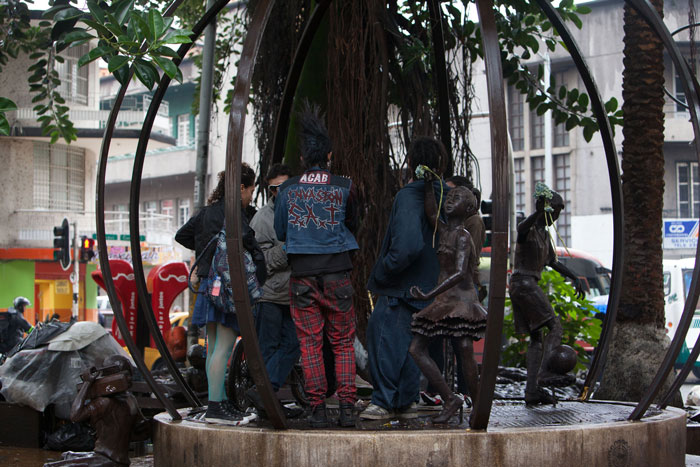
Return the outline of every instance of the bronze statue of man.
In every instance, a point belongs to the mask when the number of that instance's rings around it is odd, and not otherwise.
[[[135,397],[128,390],[131,386],[132,370],[128,358],[118,355],[105,357],[101,368],[92,368],[81,375],[83,382],[71,408],[71,421],[76,422],[88,421],[96,432],[94,452],[63,452],[62,460],[44,465],[53,466],[80,465],[106,467],[128,466],[130,462],[128,454],[130,438],[135,424],[141,416]]]
[[[562,197],[539,182],[535,194],[537,210],[518,225],[518,229],[513,272],[510,281],[509,290],[513,308],[515,329],[517,333],[531,335],[527,353],[527,379],[525,393],[526,405],[549,404],[556,404],[556,399],[541,387],[553,382],[560,382],[568,378],[553,371],[549,366],[549,359],[555,349],[561,344],[563,333],[562,326],[547,297],[538,284],[542,270],[547,265],[564,276],[572,279],[578,294],[583,296],[583,285],[571,271],[558,261],[547,227],[552,225],[558,218],[561,211],[565,206]],[[549,331],[543,338],[543,330],[546,326]]]

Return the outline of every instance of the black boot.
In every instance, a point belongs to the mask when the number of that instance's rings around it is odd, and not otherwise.
[[[308,419],[309,423],[312,428],[327,428],[329,425],[327,416],[325,403],[321,404],[311,408],[311,413]]]
[[[354,404],[350,403],[340,403],[339,410],[339,418],[338,422],[341,427],[355,427],[356,418],[354,414]]]

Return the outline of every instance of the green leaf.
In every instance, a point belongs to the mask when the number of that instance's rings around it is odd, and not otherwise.
[[[113,73],[117,70],[123,66],[128,64],[129,58],[124,56],[116,55],[109,59],[108,64],[108,72]]]
[[[114,76],[120,84],[124,85],[127,81],[129,76],[129,72],[130,68],[126,67],[122,67],[118,69],[113,73]]]
[[[153,88],[155,82],[159,80],[159,76],[157,70],[152,63],[145,61],[141,59],[137,59],[134,63],[135,67],[135,72],[136,76],[149,90]]]
[[[83,19],[82,22],[95,30],[99,36],[108,38],[112,36],[112,32],[105,26],[101,23],[96,21],[87,19]]]
[[[87,6],[93,17],[96,21],[103,22],[105,21],[105,15],[103,9],[99,5],[99,1],[93,0],[87,0]]]
[[[140,40],[149,40],[150,42],[151,32],[148,23],[144,19],[141,14],[137,12],[132,12],[132,21],[135,20],[135,27],[137,32],[137,36],[138,36]],[[128,34],[128,28],[127,31]]]
[[[583,135],[586,142],[590,142],[592,138],[596,131],[596,127],[591,125],[590,125],[583,127]]]
[[[6,117],[3,113],[0,113],[0,135],[9,136],[10,132],[10,128],[9,123]]]
[[[74,7],[68,7],[61,10],[57,12],[53,18],[54,22],[67,21],[80,18],[83,14],[82,11]]]
[[[109,21],[105,22],[104,24],[115,37],[118,37],[124,33],[123,29],[119,24],[117,19],[111,14],[107,12],[107,17]]]
[[[78,29],[73,31],[66,34],[62,39],[64,43],[69,44],[78,41],[94,39],[96,37],[81,29]]]
[[[177,70],[178,68],[173,61],[167,58],[162,58],[154,55],[153,59],[156,64],[162,69],[169,78],[174,79],[177,74]]]
[[[180,83],[184,82],[183,81],[183,75],[181,69],[178,67],[176,71],[176,73],[175,80]]]
[[[10,111],[17,110],[17,105],[11,100],[7,98],[1,97],[0,98],[0,112],[4,113]]]
[[[151,9],[148,14],[148,23],[151,34],[151,42],[156,42],[163,34],[165,32],[163,19],[160,13],[156,9]]]
[[[78,62],[78,66],[81,67],[107,54],[112,52],[112,48],[105,46],[101,46],[91,50],[86,54],[81,57]]]
[[[115,18],[119,26],[123,26],[125,23],[129,13],[133,9],[134,0],[122,0],[112,5],[112,11]]]
[[[582,22],[580,18],[577,15],[573,14],[571,15],[570,16],[570,20],[575,24],[578,29],[582,29]]]
[[[583,93],[579,96],[578,101],[578,105],[583,108],[586,109],[589,103],[589,98],[587,94]]]
[[[579,119],[576,115],[572,115],[567,119],[566,126],[566,130],[569,131],[576,127],[579,123]]]
[[[612,97],[611,99],[606,102],[604,106],[606,111],[606,112],[611,113],[616,111],[618,107],[618,102],[616,98]]]
[[[171,30],[166,33],[166,35],[162,38],[162,42],[166,44],[188,43],[192,42],[191,36],[193,33],[187,30]]]
[[[590,7],[583,5],[577,5],[576,10],[577,13],[582,14],[588,14],[592,11]]]
[[[176,51],[166,46],[162,46],[155,50],[154,52],[162,56],[178,59],[180,58]]]

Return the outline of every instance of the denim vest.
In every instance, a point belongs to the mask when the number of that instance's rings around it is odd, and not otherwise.
[[[303,175],[291,178],[281,185],[275,203],[275,229],[278,239],[285,242],[285,249],[288,254],[333,254],[358,249],[358,245],[354,237],[345,224],[351,185],[351,179],[333,175],[326,170],[315,167],[306,171]]]

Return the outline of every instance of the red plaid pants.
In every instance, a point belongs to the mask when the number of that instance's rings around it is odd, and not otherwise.
[[[322,350],[324,329],[331,345],[335,360],[335,370],[337,385],[337,397],[340,402],[354,404],[356,397],[355,377],[356,373],[354,350],[355,324],[355,315],[352,303],[353,292],[349,272],[302,277],[292,277],[290,281],[290,311],[295,324],[301,351],[301,361],[305,382],[305,391],[311,406],[316,406],[324,402],[326,396],[327,384]]]

